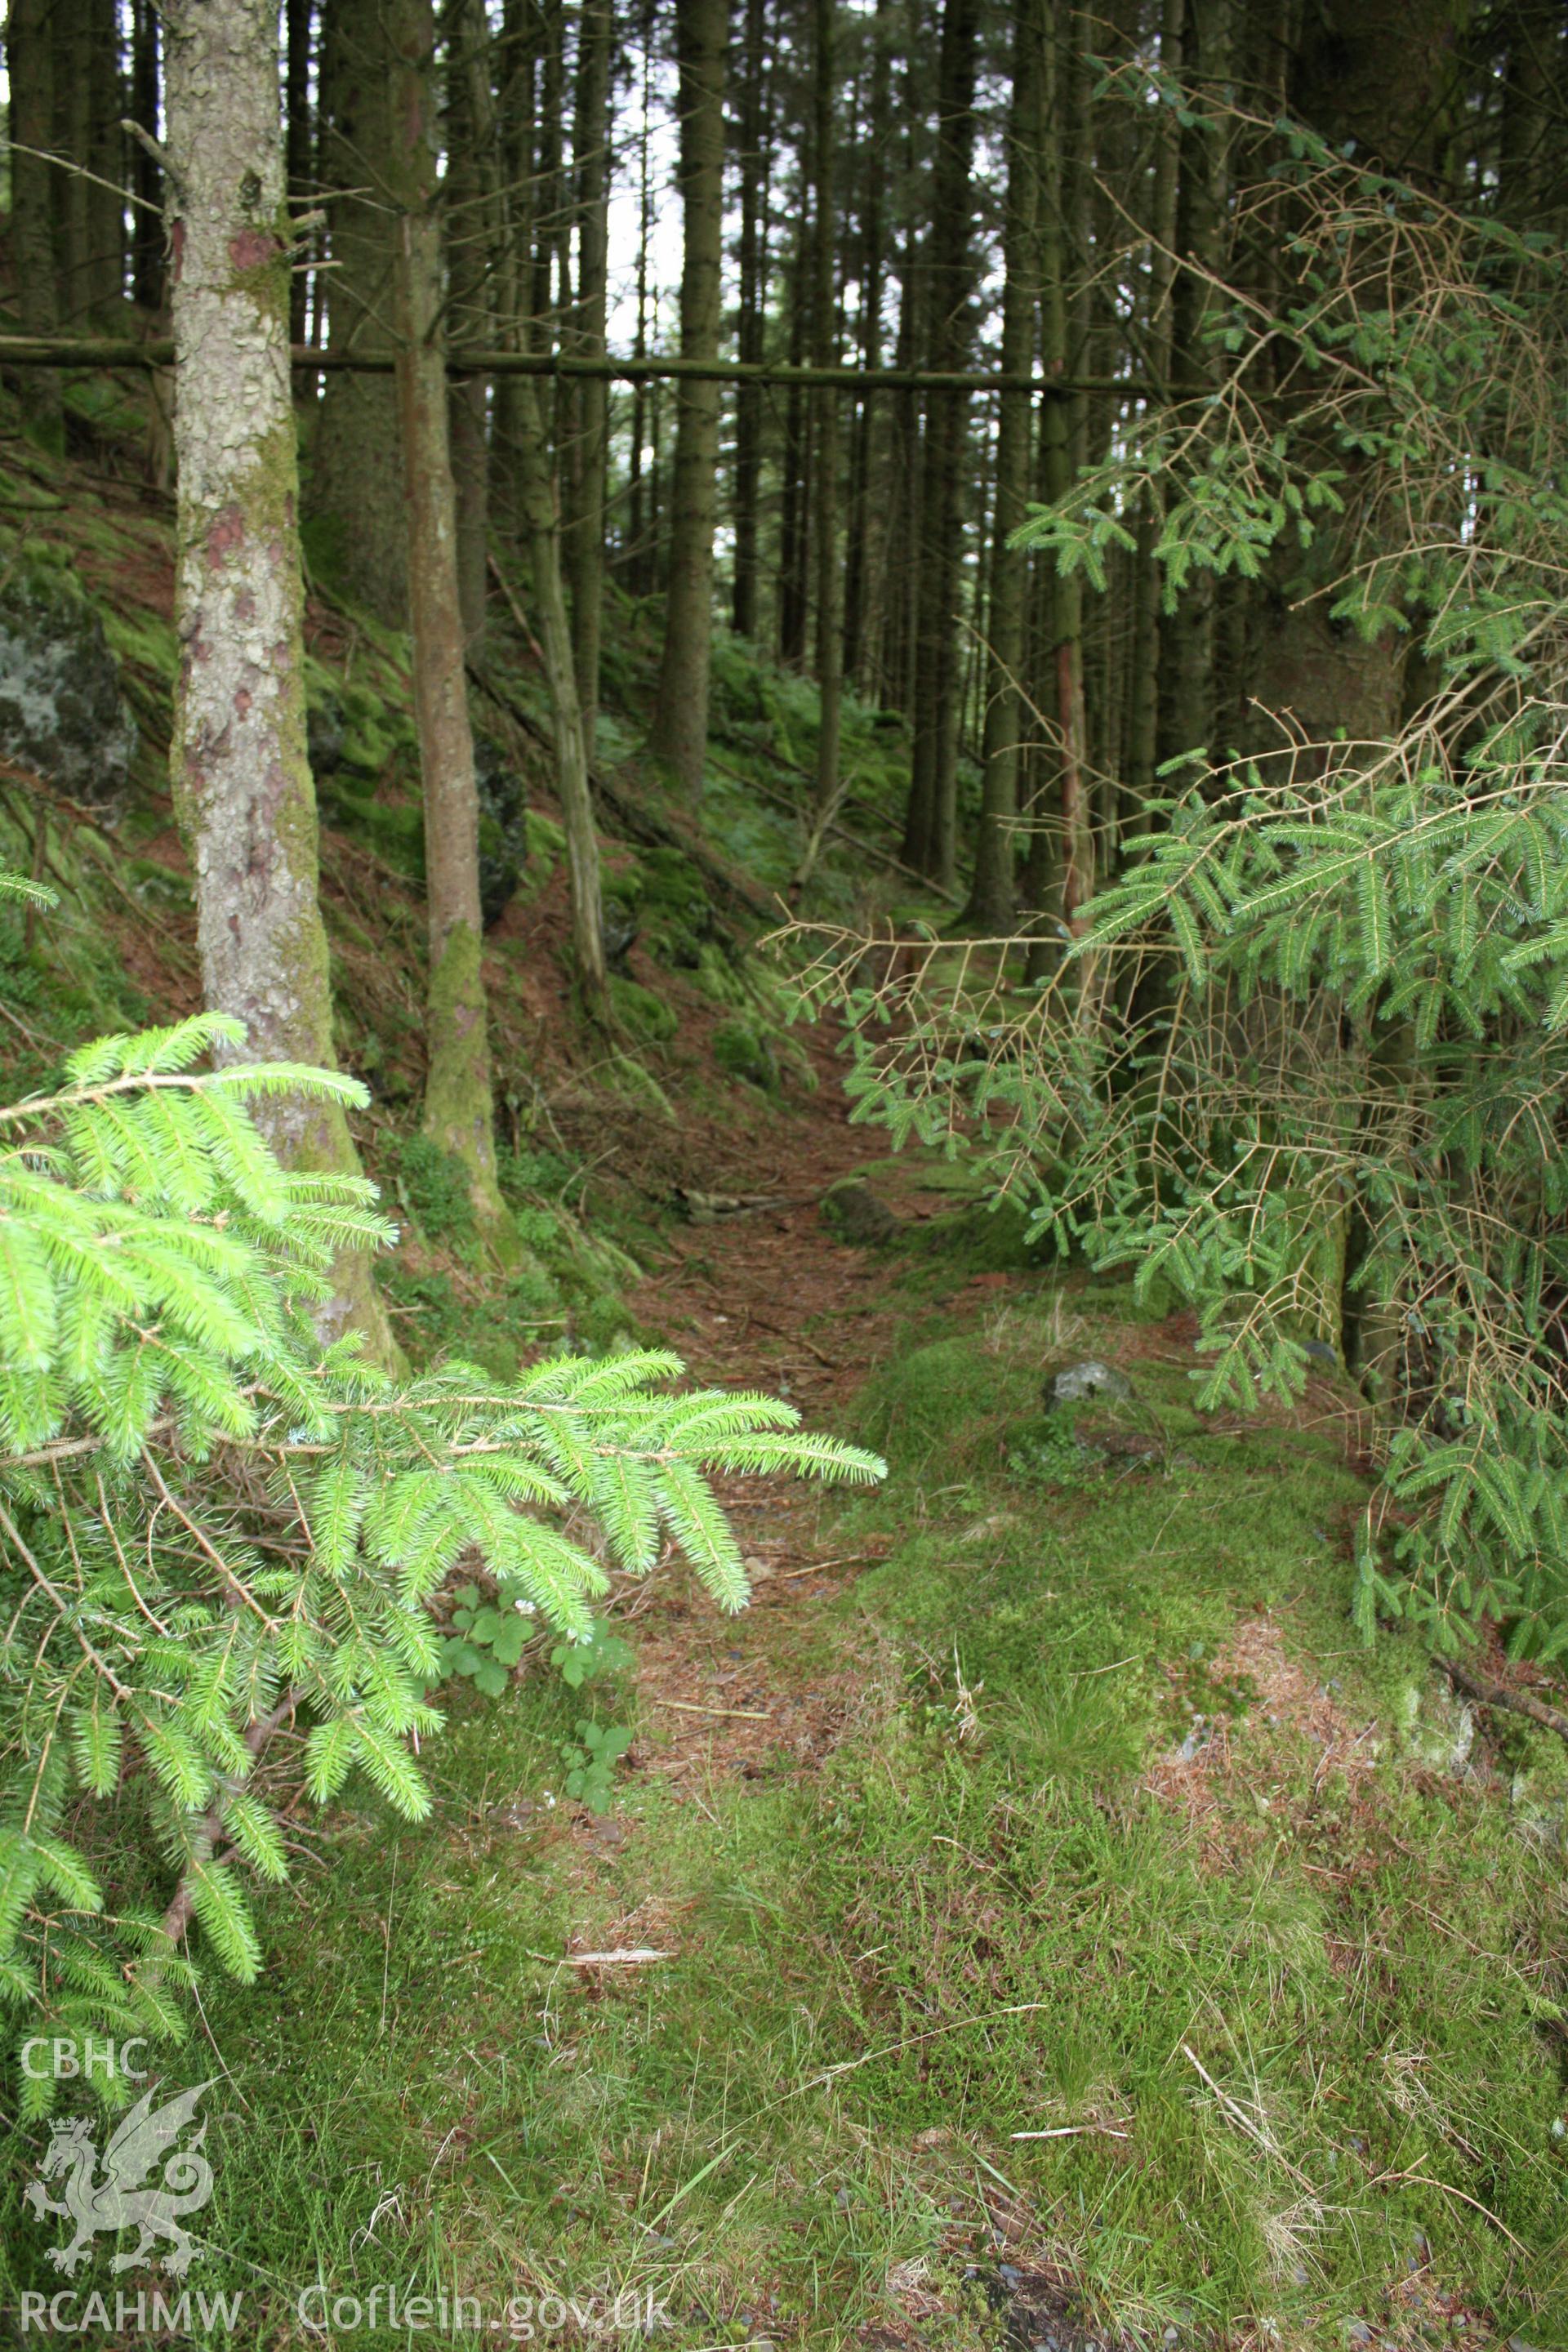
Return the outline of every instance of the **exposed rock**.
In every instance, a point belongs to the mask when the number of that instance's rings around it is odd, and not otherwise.
[[[499,920],[516,892],[527,861],[527,799],[522,776],[498,743],[482,734],[474,738],[474,754],[479,811],[479,879],[482,919],[487,927]]]
[[[819,1208],[822,1220],[839,1239],[857,1245],[876,1244],[888,1241],[897,1229],[898,1220],[886,1202],[879,1199],[863,1179],[845,1179],[834,1184],[824,1196]]]
[[[106,639],[100,618],[71,569],[42,553],[21,561],[0,586],[0,753],[43,777],[69,797],[101,805],[116,799],[128,781],[138,741],[136,724],[121,693],[118,665]]]
[[[1131,1381],[1121,1371],[1097,1360],[1088,1360],[1058,1371],[1046,1385],[1045,1399],[1048,1407],[1056,1408],[1096,1396],[1116,1402],[1131,1402],[1134,1393]]]

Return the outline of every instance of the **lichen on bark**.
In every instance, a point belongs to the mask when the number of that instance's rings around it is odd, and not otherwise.
[[[177,485],[175,621],[181,648],[171,755],[172,786],[195,877],[205,1001],[246,1024],[247,1044],[232,1056],[333,1065],[327,945],[318,897],[318,819],[307,751],[296,446],[289,373],[289,232],[279,102],[276,14],[261,0],[175,0],[165,10],[169,233],[173,257]],[[358,1173],[358,1156],[342,1108],[288,1096],[269,1099],[258,1116],[273,1147],[289,1165]],[[334,1297],[321,1314],[325,1334],[355,1326],[384,1361],[397,1353],[364,1256],[340,1260]]]

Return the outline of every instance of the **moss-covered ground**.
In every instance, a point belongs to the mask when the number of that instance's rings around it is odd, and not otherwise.
[[[405,1230],[385,1291],[412,1358],[459,1350],[503,1374],[541,1346],[668,1339],[703,1376],[767,1387],[887,1454],[887,1485],[851,1507],[794,1490],[734,1492],[756,1593],[744,1616],[719,1619],[674,1562],[616,1599],[629,1660],[571,1690],[535,1644],[499,1698],[451,1685],[447,1729],[424,1754],[436,1803],[422,1827],[395,1823],[367,1790],[324,1820],[299,1811],[292,1884],[263,1898],[264,1977],[244,1990],[209,1978],[173,2080],[212,2079],[206,2147],[216,2182],[193,2288],[243,2296],[235,2325],[190,2323],[195,2340],[239,2346],[637,2341],[632,2313],[674,2352],[710,2347],[1428,2347],[1449,2342],[1568,2347],[1568,1909],[1564,1897],[1565,1759],[1543,1732],[1457,1707],[1427,1658],[1396,1637],[1365,1652],[1348,1623],[1348,1526],[1361,1499],[1351,1399],[1321,1381],[1297,1414],[1202,1419],[1191,1408],[1191,1330],[1140,1318],[1128,1289],[1025,1262],[1016,1223],[979,1209],[962,1169],[875,1151],[844,1119],[831,1051],[790,1031],[745,919],[679,834],[605,839],[608,897],[637,936],[621,959],[614,1036],[574,1025],[558,829],[542,762],[542,695],[519,647],[498,647],[476,709],[530,775],[529,860],[516,899],[486,938],[505,1192],[525,1255],[506,1271],[486,1252],[459,1171],[418,1138],[423,935],[405,647],[321,590],[310,605],[311,697],[343,720],[322,845],[342,1054],[377,1096],[359,1139]],[[194,1001],[189,887],[157,779],[172,668],[165,512],[16,444],[6,464],[24,529],[64,548],[104,608],[143,736],[142,792],[112,823],[9,791],[0,806],[0,856],[58,882],[57,917],[0,916],[0,1001],[10,1084],[37,1084],[86,1031],[157,1017]],[[793,871],[816,715],[808,690],[724,641],[702,850],[771,891]],[[0,2179],[0,2305],[61,2287],[22,2198],[42,2137],[15,2134]],[[848,823],[889,855],[902,744],[880,714],[850,709]],[[627,606],[610,629],[601,756],[633,751],[652,646],[647,611]],[[565,1793],[591,1759],[584,1726],[630,1731],[606,1812]],[[1048,1410],[1054,1371],[1092,1358],[1123,1373],[1131,1396]],[[866,857],[839,843],[815,886],[826,915],[867,912]],[[847,1177],[886,1213],[848,1222],[820,1196]],[[106,2344],[147,2340],[124,2321],[105,2262]]]

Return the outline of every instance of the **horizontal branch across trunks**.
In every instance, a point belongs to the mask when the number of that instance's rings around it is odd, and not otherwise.
[[[1126,378],[970,373],[688,360],[673,356],[639,358],[473,349],[447,353],[447,369],[455,375],[514,375],[598,379],[633,383],[658,379],[898,392],[941,390],[978,393],[1019,391],[1070,396],[1089,392],[1163,399],[1160,387]],[[75,366],[86,368],[156,368],[174,364],[174,344],[168,340],[98,337],[0,337],[0,366]],[[336,351],[295,345],[291,355],[294,365],[319,370],[391,374],[396,362],[393,351]]]

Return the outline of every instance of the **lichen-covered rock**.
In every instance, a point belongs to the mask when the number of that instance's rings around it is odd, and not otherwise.
[[[137,747],[137,727],[121,692],[119,669],[97,611],[69,566],[41,551],[24,559],[0,587],[0,754],[41,776],[71,798],[103,805],[124,790]]]
[[[474,761],[479,812],[479,876],[481,913],[487,927],[498,921],[515,894],[528,858],[527,801],[522,777],[499,744],[486,736],[474,736]]]
[[[1047,1384],[1046,1400],[1047,1406],[1057,1407],[1097,1397],[1114,1402],[1129,1402],[1134,1393],[1131,1381],[1121,1371],[1097,1360],[1089,1360],[1058,1371]]]

